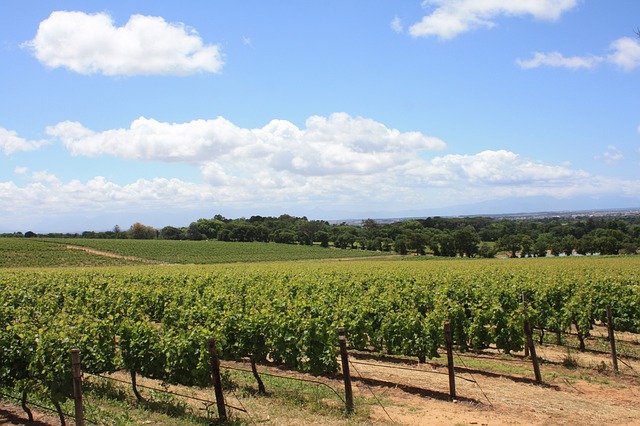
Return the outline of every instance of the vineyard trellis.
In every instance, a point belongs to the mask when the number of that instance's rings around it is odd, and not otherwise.
[[[69,350],[77,347],[83,354],[83,367],[87,373],[102,374],[124,369],[138,375],[177,384],[205,386],[211,383],[209,352],[203,336],[215,336],[223,359],[249,358],[258,364],[267,360],[310,374],[334,374],[339,368],[336,347],[336,327],[344,325],[352,349],[419,357],[420,361],[435,356],[444,343],[443,323],[450,320],[453,343],[461,350],[491,346],[508,353],[523,349],[525,342],[522,291],[528,294],[527,316],[533,327],[559,333],[574,327],[584,340],[595,322],[606,323],[606,306],[610,304],[617,330],[640,332],[640,296],[637,260],[603,258],[580,262],[572,259],[530,262],[514,268],[503,262],[465,262],[465,268],[453,269],[454,262],[377,262],[373,264],[267,264],[259,266],[235,265],[224,267],[169,267],[78,270],[7,270],[0,272],[0,344],[0,385],[27,391],[38,388],[47,392],[56,405],[73,395],[70,377]]]

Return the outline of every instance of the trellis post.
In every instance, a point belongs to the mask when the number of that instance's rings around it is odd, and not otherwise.
[[[79,349],[71,349],[72,370],[73,392],[75,415],[75,424],[78,426],[84,426],[85,423],[84,418],[82,396],[82,378],[80,357],[80,353]]]
[[[612,361],[614,370],[617,372],[619,371],[618,366],[616,347],[615,341],[614,330],[614,324],[613,317],[610,304],[606,306],[608,337],[610,344]]]
[[[444,332],[447,355],[447,361],[449,381],[450,397],[451,400],[455,400],[456,398],[455,375],[453,353],[453,342],[451,330],[451,325],[450,321],[445,321],[444,326]]]
[[[542,382],[542,378],[538,361],[536,351],[532,334],[532,330],[528,315],[527,306],[527,301],[525,292],[523,290],[522,297],[523,306],[524,322],[524,329],[526,337],[526,343],[529,351],[533,366],[535,377],[536,382],[541,385]]]
[[[213,337],[207,339],[208,350],[210,357],[210,361],[212,372],[212,376],[219,419],[224,422],[227,420],[226,410],[222,388],[222,384],[220,374],[220,365],[215,340]]]
[[[342,367],[343,378],[345,387],[345,400],[346,410],[349,414],[353,412],[354,408],[352,388],[349,365],[349,362],[347,348],[347,344],[344,327],[338,327],[338,337],[340,348]]]

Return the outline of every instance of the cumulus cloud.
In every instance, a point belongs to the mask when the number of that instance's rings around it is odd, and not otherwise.
[[[596,160],[600,160],[604,162],[609,165],[614,165],[620,161],[624,160],[624,155],[622,151],[613,145],[608,145],[607,150],[601,155],[595,157]]]
[[[31,172],[27,185],[19,186],[12,182],[0,183],[0,211],[8,215],[35,214],[64,214],[95,211],[118,212],[135,210],[158,211],[180,211],[210,206],[213,210],[220,207],[258,211],[264,208],[270,209],[316,211],[321,208],[355,212],[371,209],[382,211],[429,208],[497,199],[545,196],[559,199],[582,196],[595,197],[612,194],[633,197],[640,197],[640,182],[620,178],[595,176],[583,171],[532,160],[506,150],[480,152],[473,155],[447,155],[426,159],[416,156],[407,163],[358,175],[301,175],[288,170],[273,170],[267,163],[258,161],[229,163],[208,161],[201,165],[205,181],[198,183],[166,178],[140,179],[130,183],[118,184],[98,175],[84,182],[77,180],[64,181],[47,171]]]
[[[16,132],[2,128],[0,128],[0,149],[7,155],[9,155],[18,152],[34,151],[50,142],[44,140],[36,141],[30,141],[18,136]]]
[[[127,128],[93,131],[76,122],[62,122],[46,129],[48,134],[76,156],[111,156],[132,161],[157,161],[188,164],[201,172],[201,181],[195,182],[159,177],[120,184],[101,176],[65,181],[49,171],[15,168],[22,185],[11,182],[0,183],[0,211],[10,215],[95,211],[170,210],[231,208],[255,211],[273,210],[274,206],[283,211],[316,211],[320,208],[351,212],[423,209],[512,197],[544,196],[558,198],[611,195],[640,197],[640,182],[617,178],[596,176],[565,164],[551,164],[527,158],[509,150],[489,150],[467,155],[458,154],[436,155],[436,151],[447,147],[443,141],[419,132],[398,130],[371,119],[337,113],[327,116],[311,116],[302,128],[286,120],[274,120],[259,128],[242,128],[221,117],[182,123],[167,123],[147,118],[137,119]],[[602,159],[616,161],[618,152],[612,145]]]
[[[535,52],[533,58],[527,60],[517,59],[516,62],[522,69],[530,69],[545,66],[573,69],[591,69],[603,63],[608,63],[617,66],[625,71],[631,71],[640,66],[640,41],[631,38],[625,37],[612,42],[610,46],[611,53],[607,55],[594,56],[596,55],[566,57],[558,52],[545,53]]]
[[[216,199],[211,186],[194,184],[175,179],[156,178],[151,180],[141,179],[125,185],[119,185],[99,176],[84,182],[77,180],[64,182],[46,171],[39,171],[32,174],[30,183],[21,187],[12,182],[0,182],[0,201],[4,205],[0,210],[10,213],[28,212],[31,214],[40,212],[49,214],[66,213],[77,211],[93,211],[105,209],[109,211],[125,210],[141,207],[148,209],[156,209],[169,207],[184,208],[192,208],[205,199]]]
[[[55,11],[46,19],[40,23],[36,36],[23,45],[32,50],[36,58],[42,63],[51,68],[64,67],[81,74],[92,74],[99,73],[110,76],[123,75],[184,75],[202,72],[216,73],[220,71],[224,62],[218,46],[204,43],[196,31],[180,23],[168,23],[161,17],[138,15],[133,15],[125,25],[120,27],[115,26],[113,19],[107,13],[89,14],[71,11]]]
[[[449,155],[435,158],[424,164],[417,164],[407,173],[419,177],[426,184],[431,184],[439,186],[448,186],[460,183],[467,185],[502,186],[538,185],[549,186],[556,183],[560,185],[567,180],[584,179],[590,177],[585,171],[573,170],[563,166],[549,165],[524,158],[514,152],[503,150],[496,151],[484,151],[474,155]]]
[[[60,140],[73,155],[92,156],[108,155],[128,159],[187,163],[201,166],[213,180],[225,179],[221,168],[246,170],[246,164],[258,161],[266,167],[278,171],[286,171],[301,175],[364,174],[406,162],[415,154],[424,151],[444,149],[447,145],[438,138],[427,136],[419,132],[403,132],[385,126],[371,119],[351,116],[345,113],[334,113],[328,117],[314,116],[307,119],[305,128],[301,129],[287,120],[274,120],[261,128],[249,129],[241,128],[222,117],[209,120],[196,120],[185,123],[167,123],[145,118],[136,119],[127,129],[117,129],[96,133],[75,122],[62,122],[47,129],[48,134]],[[204,166],[213,162],[215,166]]]
[[[494,19],[503,16],[531,16],[538,20],[555,21],[565,12],[576,6],[578,0],[533,0],[521,1],[499,0],[425,0],[423,4],[431,9],[431,13],[423,17],[421,21],[409,27],[409,33],[414,37],[421,37],[436,36],[445,40],[454,38],[462,33],[483,27],[492,29],[496,24]]]
[[[640,43],[637,39],[633,39],[626,37],[614,41],[611,45],[612,54],[607,57],[608,61],[620,67],[626,71],[630,71],[640,66]]]

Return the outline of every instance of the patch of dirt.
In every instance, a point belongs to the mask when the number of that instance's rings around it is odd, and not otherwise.
[[[604,353],[571,351],[577,360],[577,367],[568,370],[561,362],[567,355],[566,347],[551,345],[537,346],[538,352],[545,360],[541,366],[544,385],[535,385],[530,361],[518,353],[510,357],[488,350],[480,354],[461,354],[455,358],[457,401],[449,401],[449,385],[447,371],[441,360],[420,364],[410,359],[393,359],[386,357],[351,354],[351,370],[357,412],[359,404],[368,404],[362,411],[370,413],[351,420],[283,407],[274,398],[251,395],[228,394],[228,404],[245,406],[254,419],[273,425],[351,425],[355,424],[424,426],[447,425],[579,425],[584,426],[610,424],[631,426],[640,424],[640,374],[640,360],[627,358],[616,375],[611,370],[599,371],[596,367],[611,361]],[[258,371],[290,377],[298,377],[320,381],[343,393],[342,380],[323,377],[315,377],[267,365],[260,365]],[[0,423],[27,424],[22,409],[6,404],[0,405]],[[210,400],[214,399],[212,390],[170,386],[170,390]],[[37,413],[39,425],[57,424],[57,417]],[[223,361],[222,367],[249,369],[248,363]],[[500,367],[490,371],[486,368],[471,366],[472,362],[496,363]],[[139,377],[138,384],[162,388],[159,382]],[[127,372],[118,372],[112,377],[128,381]],[[245,418],[243,413],[236,418]]]
[[[0,424],[26,425],[37,426],[46,426],[59,424],[59,420],[57,416],[52,414],[40,412],[30,407],[33,415],[33,421],[29,421],[27,415],[20,406],[4,401],[0,401]]]
[[[71,250],[80,250],[95,255],[111,258],[127,260],[136,261],[144,263],[163,265],[167,265],[164,263],[148,259],[132,256],[128,256],[120,255],[115,253],[102,251],[83,246],[71,245],[66,244],[65,247]]]

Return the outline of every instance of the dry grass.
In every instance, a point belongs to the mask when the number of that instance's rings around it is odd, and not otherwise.
[[[226,402],[233,406],[245,409],[247,413],[230,409],[230,414],[235,424],[310,425],[519,425],[580,424],[585,426],[606,424],[635,425],[640,417],[640,407],[637,403],[640,396],[640,359],[627,358],[617,374],[612,371],[610,357],[605,353],[591,351],[583,352],[547,343],[536,347],[543,360],[541,367],[545,384],[541,386],[534,383],[530,361],[519,354],[506,356],[494,350],[455,356],[458,401],[448,401],[448,379],[443,358],[423,364],[407,359],[359,355],[352,356],[352,372],[357,411],[352,417],[345,414],[342,401],[328,386],[342,393],[343,386],[339,378],[314,377],[269,366],[259,366],[260,371],[289,377],[317,380],[325,385],[295,381],[263,375],[268,395],[259,395],[251,374],[227,369]],[[206,424],[204,403],[194,400],[178,400],[173,397],[160,397],[155,408],[175,404],[176,409],[196,412],[196,417],[183,417],[157,413],[137,407],[128,387],[122,388],[126,400],[119,403],[101,399],[101,410],[125,411],[111,424],[162,424],[175,425]],[[213,390],[170,386],[168,390],[203,399],[214,400]],[[5,403],[0,409],[0,416],[24,416],[18,407],[11,415],[11,407]],[[161,383],[139,377],[139,384],[162,389]],[[223,362],[223,372],[226,367],[249,369],[248,364]],[[56,424],[55,418],[42,417],[41,424]],[[621,336],[633,348],[635,335]],[[124,371],[113,376],[126,381],[129,377]],[[141,390],[149,399],[158,398],[147,390]],[[588,347],[599,344],[595,338],[590,338]],[[568,356],[573,362],[570,369],[566,367]]]

